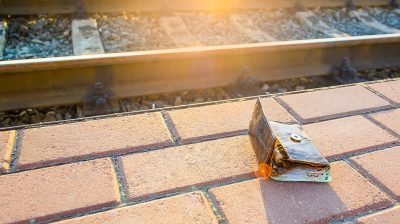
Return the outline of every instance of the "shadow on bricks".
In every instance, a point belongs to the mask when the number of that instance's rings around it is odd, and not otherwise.
[[[281,224],[288,223],[325,223],[334,219],[340,219],[358,214],[373,209],[385,208],[393,204],[391,200],[365,179],[351,167],[344,162],[336,162],[332,164],[332,171],[333,181],[329,183],[282,182],[271,180],[257,179],[212,189],[211,193],[215,198],[218,206],[229,223],[277,223]]]

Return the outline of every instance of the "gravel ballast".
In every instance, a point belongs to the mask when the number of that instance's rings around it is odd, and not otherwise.
[[[186,91],[173,93],[165,93],[119,99],[120,107],[120,112],[136,111],[184,105],[196,103],[210,102],[214,101],[232,99],[240,97],[245,97],[257,95],[281,93],[293,91],[298,91],[315,88],[333,86],[341,84],[334,79],[330,74],[325,76],[316,76],[284,80],[272,82],[256,82],[250,92],[244,92],[234,86]],[[69,105],[65,106],[59,106],[43,108],[33,108],[18,110],[0,112],[0,127],[6,127],[56,121],[68,120],[75,118],[82,118],[84,117],[81,105]],[[371,81],[392,78],[400,78],[400,67],[393,67],[395,68],[375,69],[358,72],[358,77],[366,81]]]
[[[370,15],[379,22],[388,26],[398,29],[400,29],[400,14],[395,12],[390,8],[378,7],[372,7],[368,8],[363,9],[370,14],[368,15]]]
[[[8,18],[8,32],[5,50],[3,60],[27,59],[34,58],[39,58],[56,57],[73,55],[73,51],[71,37],[71,21],[69,17],[56,15],[57,16],[49,16],[44,16],[14,17]]]
[[[370,27],[363,24],[356,18],[349,16],[348,11],[344,8],[337,9],[329,8],[321,9],[316,12],[320,19],[328,25],[341,31],[354,36],[371,35],[382,34],[382,32],[376,29]]]
[[[106,52],[121,52],[134,51],[151,50],[175,48],[175,45],[161,28],[158,21],[160,15],[157,15],[149,13],[124,13],[122,14],[96,14],[91,17],[97,20],[99,30],[103,43]]]
[[[173,16],[180,17],[184,23],[181,27],[186,26],[192,36],[202,45],[209,46],[240,44],[274,41],[284,41],[310,39],[329,38],[326,34],[306,25],[296,17],[296,9],[277,9],[267,10],[260,9],[228,11],[184,11],[162,12],[112,13],[91,14],[89,16],[97,21],[99,33],[106,53],[127,52],[179,48],[160,25],[160,18]],[[56,15],[43,15],[39,16],[9,16],[5,19],[8,23],[7,39],[3,60],[9,60],[66,56],[73,55],[71,36],[71,22],[73,15],[64,16]],[[346,8],[311,8],[307,11],[313,12],[317,16],[316,20],[322,21],[333,28],[353,36],[383,34],[382,31],[364,24],[355,17],[350,16]],[[365,13],[379,22],[392,28],[400,29],[400,14],[387,7],[364,7],[355,10]]]
[[[295,16],[295,10],[279,9],[275,10],[249,10],[242,13],[247,16],[263,31],[269,34],[279,40],[285,41],[288,40],[315,39],[320,38],[328,38],[323,33],[312,30],[307,27],[302,25]]]

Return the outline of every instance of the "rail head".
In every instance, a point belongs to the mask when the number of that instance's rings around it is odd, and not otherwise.
[[[305,40],[287,41],[259,43],[233,45],[197,47],[173,49],[144,51],[93,55],[60,57],[36,59],[30,59],[7,61],[0,61],[0,74],[25,72],[34,71],[44,71],[73,68],[110,66],[123,64],[140,63],[146,63],[175,60],[224,56],[235,55],[248,55],[262,53],[288,51],[296,51],[304,49],[309,49],[343,47],[349,47],[359,45],[374,45],[381,44],[400,43],[400,34],[385,34],[381,35],[360,36],[352,37],[345,37]]]
[[[348,58],[354,68],[361,70],[400,66],[400,34],[385,35],[308,40],[252,44],[210,47],[176,49],[144,52],[134,52],[86,56],[76,56],[60,58],[11,61],[0,62],[0,110],[9,110],[32,107],[40,107],[64,104],[72,104],[81,102],[95,83],[100,82],[114,93],[115,97],[120,98],[152,94],[210,88],[229,85],[237,81],[244,67],[248,68],[251,75],[260,81],[272,81],[317,75],[332,74],[343,62],[344,58]]]
[[[341,7],[345,6],[347,0],[259,0],[174,0],[117,0],[82,0],[82,5],[85,11],[90,13],[111,12],[163,11],[170,10],[177,10],[181,11],[190,10],[231,10],[254,9],[291,8],[298,2],[307,7]],[[66,14],[75,13],[78,7],[76,1],[70,0],[0,0],[0,14],[7,15],[48,14]],[[390,0],[353,0],[354,5],[359,6],[367,6],[388,5]]]

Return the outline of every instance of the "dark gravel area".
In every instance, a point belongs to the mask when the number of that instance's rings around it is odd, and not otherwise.
[[[331,86],[337,85],[341,84],[331,75],[317,76],[300,78],[284,80],[272,82],[252,82],[251,91],[243,91],[235,85],[225,87],[170,93],[156,94],[137,97],[125,98],[119,100],[120,108],[120,112],[136,111],[191,104],[238,98],[264,94],[272,94],[279,93]],[[0,112],[0,127],[5,127],[39,123],[45,122],[66,120],[74,118],[80,118],[84,117],[81,105],[70,105],[68,106],[61,106],[42,108],[32,108],[20,110]],[[390,78],[400,78],[400,67],[393,67],[395,68],[375,69],[357,72],[358,77],[367,81],[380,80]]]
[[[175,48],[174,44],[160,27],[158,20],[160,15],[149,13],[124,13],[122,14],[98,14],[92,15],[92,18],[96,19],[105,50],[107,52],[121,52],[134,51],[149,50],[162,49]]]
[[[253,87],[252,85],[250,91],[244,91],[234,85],[228,87],[199,90],[186,91],[182,92],[161,94],[157,94],[145,96],[122,99],[121,103],[124,112],[129,111],[177,106],[188,104],[208,102],[220,100],[234,99],[240,97],[245,97],[263,94],[284,93],[282,92],[294,91],[327,86],[337,85],[338,83],[327,76],[323,76],[319,77],[315,77],[299,78],[274,82],[257,82]]]
[[[358,21],[358,19],[350,17],[347,12],[345,8],[336,9],[332,8],[325,8],[316,10],[316,14],[321,18],[321,20],[330,26],[349,34],[353,36],[370,35],[382,34],[382,32],[373,28],[364,25]]]
[[[70,105],[66,106],[60,106],[41,108],[30,108],[19,110],[8,111],[4,112],[0,112],[0,127],[16,126],[20,125],[33,124],[37,123],[57,121],[73,119],[74,118],[83,117],[82,112],[78,109],[76,105]]]
[[[71,21],[69,17],[56,15],[57,16],[49,16],[44,16],[12,17],[7,19],[8,21],[8,35],[3,60],[27,59],[34,58],[41,58],[65,56],[73,55],[73,51],[71,37]]]
[[[399,14],[395,12],[390,8],[380,7],[372,7],[370,8],[365,8],[366,13],[367,12],[374,18],[381,23],[394,28],[400,29],[400,14]]]
[[[392,67],[394,68],[377,69],[373,69],[366,71],[361,71],[358,73],[360,77],[365,79],[368,81],[372,81],[385,79],[392,78],[399,78],[400,76],[400,67]]]

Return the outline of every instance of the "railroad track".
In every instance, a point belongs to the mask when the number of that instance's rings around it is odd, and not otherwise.
[[[43,1],[36,1],[32,0],[28,3],[16,1],[4,1],[3,6],[0,11],[4,16],[0,21],[0,52],[3,52],[3,60],[9,60],[106,53],[126,52],[148,50],[171,49],[183,47],[227,45],[232,44],[261,43],[265,42],[369,35],[395,33],[400,33],[400,11],[393,0],[391,5],[388,1],[357,1],[353,4],[370,7],[354,8],[346,5],[344,1],[321,1],[318,5],[324,7],[309,7],[314,5],[315,1],[291,1],[287,0],[280,3],[276,1],[223,1],[227,4],[217,10],[209,10],[217,8],[216,1],[193,4],[192,8],[174,5],[175,1],[168,7],[162,7],[166,1],[159,1],[150,8],[137,2],[118,1],[118,4],[126,4],[126,10],[133,10],[133,3],[136,7],[136,12],[118,13],[110,14],[108,8],[100,8],[91,1],[60,1],[51,10],[47,8],[58,1],[53,1],[47,6],[40,7]],[[65,11],[71,4],[75,5],[75,10]],[[102,1],[101,5],[107,5],[110,1]],[[267,6],[263,5],[264,2],[272,3]],[[51,14],[39,15],[50,11]],[[58,6],[65,6],[62,11]]]
[[[76,19],[71,23],[73,51],[76,56],[8,61],[0,61],[0,111],[56,105],[82,104],[86,114],[97,114],[101,108],[107,107],[109,112],[117,112],[119,99],[135,96],[235,85],[242,80],[256,80],[262,82],[328,74],[334,74],[342,82],[358,81],[353,71],[400,66],[400,35],[396,27],[392,27],[375,20],[366,19],[362,11],[356,10],[352,11],[352,18],[364,26],[387,34],[363,36],[352,36],[340,29],[340,24],[328,25],[315,20],[315,14],[300,9],[304,7],[343,7],[347,1],[300,1],[258,1],[230,1],[222,5],[212,1],[169,1],[167,10],[164,1],[119,1],[115,4],[108,0],[98,1],[84,1],[80,4],[61,1],[48,1],[45,7],[39,7],[38,2],[44,5],[44,1],[14,1],[2,0],[0,14],[20,15],[47,13],[51,12],[61,14],[78,12],[84,8],[86,12],[109,12],[113,10],[159,11],[165,14],[160,21],[165,33],[174,45],[175,49],[155,50],[104,54],[104,41],[99,33],[96,20],[85,18]],[[285,8],[292,7],[296,4],[299,9],[295,15],[303,21],[302,25],[331,38],[287,41],[279,41],[272,35],[250,26],[241,16],[229,20],[238,22],[237,29],[242,29],[239,33],[256,43],[236,44],[217,46],[203,46],[205,42],[196,32],[181,24],[182,14],[170,13],[175,11],[194,10],[245,10]],[[355,6],[387,6],[390,1],[378,1],[354,1]],[[398,9],[390,9],[393,13],[397,13]]]

